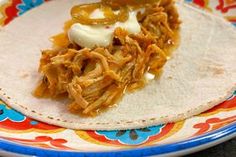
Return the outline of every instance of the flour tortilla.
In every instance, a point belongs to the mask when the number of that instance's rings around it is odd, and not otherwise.
[[[181,3],[177,5],[182,22],[180,35],[181,39],[180,45],[164,68],[164,72],[160,79],[152,82],[143,89],[131,94],[126,94],[122,101],[115,107],[111,108],[106,112],[94,118],[84,118],[72,114],[67,110],[66,101],[55,101],[48,99],[38,99],[32,96],[32,92],[35,88],[42,76],[37,71],[41,54],[40,50],[49,48],[51,44],[47,38],[62,31],[63,23],[70,18],[69,11],[72,6],[84,1],[74,0],[56,0],[47,3],[31,11],[16,19],[11,23],[0,30],[0,69],[1,73],[0,78],[0,97],[10,106],[28,116],[41,121],[52,124],[74,129],[108,130],[141,128],[154,125],[181,120],[198,114],[209,109],[223,101],[232,93],[236,84],[236,30],[228,23],[222,19],[189,6]]]

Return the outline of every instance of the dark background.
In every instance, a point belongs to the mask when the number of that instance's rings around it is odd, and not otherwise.
[[[211,148],[204,150],[190,155],[184,156],[187,157],[236,157],[236,138],[233,139],[228,141]]]

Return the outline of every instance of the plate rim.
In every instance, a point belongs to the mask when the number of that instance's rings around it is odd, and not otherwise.
[[[167,144],[150,146],[144,147],[117,150],[107,151],[90,151],[92,152],[84,151],[67,151],[59,150],[47,149],[36,147],[29,146],[6,140],[0,138],[0,149],[4,150],[5,151],[16,153],[23,155],[51,156],[59,155],[59,154],[66,157],[73,156],[108,156],[128,156],[132,155],[136,156],[165,155],[166,155],[179,152],[184,152],[190,149],[193,149],[198,147],[216,142],[222,141],[223,143],[223,139],[229,137],[229,136],[233,137],[231,138],[236,137],[236,122],[219,129],[205,134],[200,136],[177,142]]]

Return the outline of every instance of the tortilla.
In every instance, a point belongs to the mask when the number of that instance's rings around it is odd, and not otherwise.
[[[10,106],[28,116],[47,123],[69,128],[76,129],[107,130],[140,128],[170,122],[178,121],[198,114],[209,109],[223,101],[234,92],[236,84],[236,30],[227,22],[220,18],[182,3],[177,5],[182,23],[180,33],[181,40],[178,49],[174,52],[172,57],[164,67],[162,76],[157,80],[153,81],[143,89],[130,94],[126,94],[117,107],[113,107],[96,117],[92,118],[86,118],[71,114],[68,110],[66,104],[66,100],[57,101],[48,99],[39,99],[34,97],[32,93],[41,77],[37,70],[41,54],[40,50],[48,48],[51,44],[48,38],[53,35],[61,32],[64,22],[70,18],[69,12],[71,7],[75,4],[83,1],[73,0],[69,1],[63,0],[58,0],[46,3],[16,19],[8,25],[0,30],[0,51],[1,55],[0,62],[0,69],[1,73],[0,80],[0,97]]]

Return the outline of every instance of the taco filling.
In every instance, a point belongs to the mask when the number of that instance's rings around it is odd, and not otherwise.
[[[177,11],[172,0],[145,0],[141,1],[131,0],[127,1],[121,0],[102,0],[101,2],[74,6],[71,10],[71,19],[65,23],[64,32],[52,37],[53,49],[43,50],[40,62],[39,71],[43,74],[43,78],[37,87],[34,92],[34,96],[41,98],[51,98],[55,99],[68,97],[70,101],[68,105],[71,112],[88,116],[92,116],[97,115],[100,111],[116,104],[119,99],[121,99],[125,92],[130,92],[143,87],[151,79],[159,76],[163,66],[167,61],[173,47],[177,45],[178,37],[178,31],[180,23]]]

